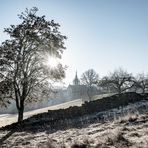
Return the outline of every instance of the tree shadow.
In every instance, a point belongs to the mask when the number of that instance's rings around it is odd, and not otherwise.
[[[10,131],[4,136],[0,139],[0,147],[3,143],[4,144],[5,141],[11,136],[12,136],[13,132],[14,134],[15,132],[16,131],[12,130]]]

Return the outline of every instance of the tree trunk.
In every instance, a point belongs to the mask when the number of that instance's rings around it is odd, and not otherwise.
[[[92,98],[91,93],[91,88],[89,88],[87,89],[87,93],[89,100],[90,102]]]
[[[20,109],[18,111],[18,123],[21,123],[23,120],[23,111],[24,110]]]
[[[21,101],[20,104],[20,108],[18,110],[18,123],[21,123],[23,120],[24,106],[24,101]]]
[[[120,86],[118,89],[118,94],[120,95],[122,92]]]
[[[142,93],[145,94],[145,88],[142,88]]]

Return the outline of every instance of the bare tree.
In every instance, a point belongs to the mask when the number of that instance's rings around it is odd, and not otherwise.
[[[62,53],[65,48],[64,45],[64,40],[67,38],[59,32],[60,25],[52,20],[53,21],[46,21],[45,16],[40,17],[36,15],[38,9],[35,7],[29,10],[27,8],[26,11],[17,16],[23,21],[18,25],[12,25],[4,30],[10,37],[10,39],[3,42],[0,48],[0,102],[5,105],[12,99],[16,101],[16,105],[18,112],[18,122],[21,122],[23,119],[24,105],[26,101],[37,99],[42,96],[47,94],[49,87],[48,83],[52,81],[57,81],[62,79],[65,75],[65,68],[60,64],[53,68],[48,66],[47,61],[48,55],[53,56],[57,58],[61,58]]]
[[[133,77],[132,74],[127,73],[127,72],[120,68],[116,70],[112,73],[111,73],[107,76],[103,77],[99,84],[101,86],[106,86],[112,88],[112,90],[113,90],[119,94],[120,94],[125,91],[133,87],[134,85]]]
[[[86,71],[82,74],[81,79],[81,83],[87,86],[87,94],[89,98],[90,101],[92,97],[92,91],[93,87],[97,85],[99,77],[97,73],[92,69],[90,69]]]
[[[148,88],[148,77],[143,73],[139,74],[138,74],[135,81],[135,85],[136,89],[141,89],[143,94],[144,92],[145,94],[145,92]]]

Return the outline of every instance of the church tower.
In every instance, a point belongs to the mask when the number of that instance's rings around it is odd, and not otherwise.
[[[80,79],[79,81],[77,74],[77,70],[76,73],[75,77],[73,81],[73,85],[80,85]]]

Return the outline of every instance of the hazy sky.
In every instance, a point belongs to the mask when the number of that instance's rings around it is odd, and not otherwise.
[[[98,72],[100,76],[106,75],[109,71],[113,71],[115,68],[122,67],[128,71],[135,74],[141,72],[148,72],[148,0],[0,0],[0,42],[4,41],[8,37],[3,34],[3,27],[9,27],[10,24],[17,24],[19,20],[17,16],[20,12],[24,11],[26,7],[31,9],[34,5],[39,8],[39,15],[45,15],[48,20],[54,19],[57,22],[61,24],[60,31],[68,37],[66,44],[67,48],[63,55],[63,61],[68,67],[66,74],[67,74],[65,81],[67,84],[71,83],[75,75],[77,69],[79,77],[86,69],[92,68]]]

